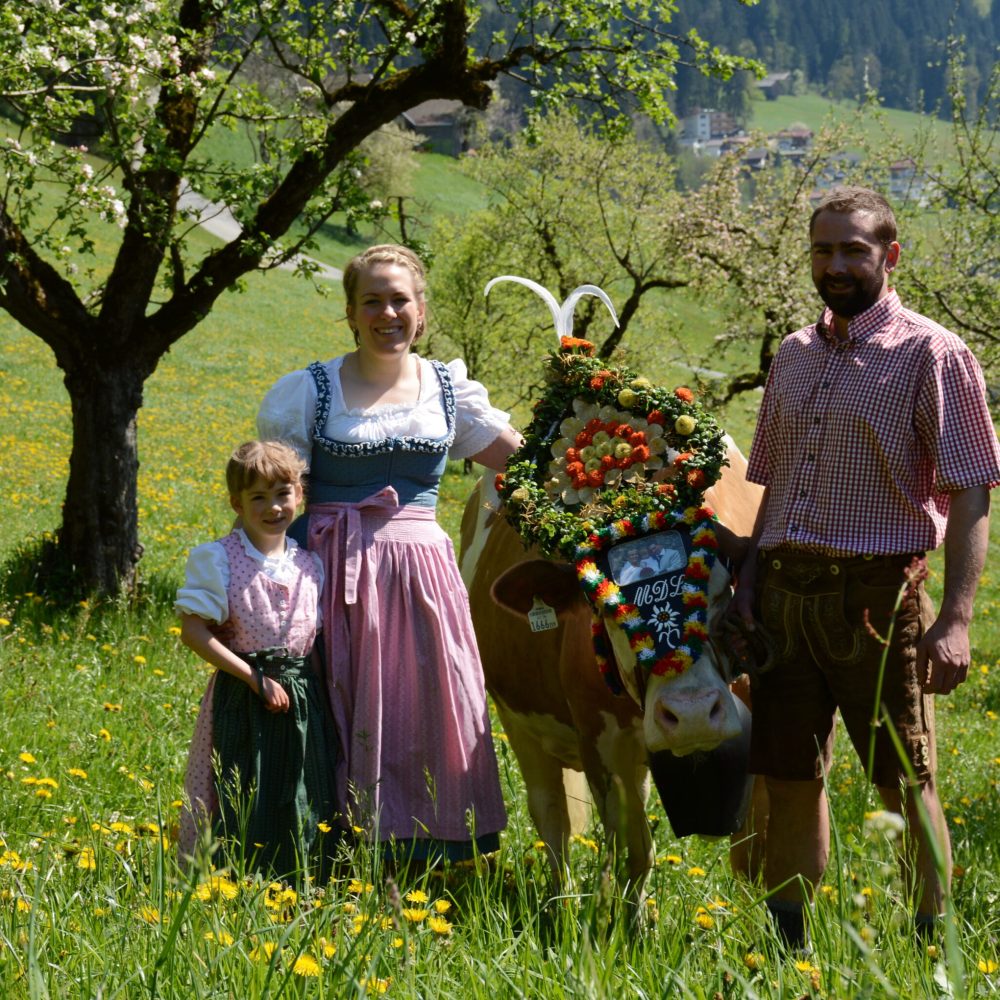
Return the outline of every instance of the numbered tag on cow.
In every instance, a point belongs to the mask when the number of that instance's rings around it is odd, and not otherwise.
[[[527,615],[532,632],[541,632],[550,630],[558,627],[558,620],[555,610],[536,595],[533,600],[533,605]]]

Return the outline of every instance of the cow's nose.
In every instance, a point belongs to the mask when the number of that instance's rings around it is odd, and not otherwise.
[[[669,734],[694,728],[710,730],[720,725],[724,716],[724,709],[721,691],[711,691],[694,698],[688,697],[679,697],[673,698],[666,692],[658,699],[655,708],[655,716],[657,724],[665,733]]]

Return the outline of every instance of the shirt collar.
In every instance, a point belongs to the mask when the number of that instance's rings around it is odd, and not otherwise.
[[[263,566],[275,569],[282,567],[297,546],[296,541],[286,535],[284,552],[280,555],[273,557],[264,556],[252,543],[242,527],[236,531],[247,555]]]
[[[903,308],[895,289],[890,289],[887,295],[880,299],[868,309],[849,320],[848,329],[848,341],[860,343],[865,341],[899,315]],[[829,307],[825,307],[816,326],[817,330],[825,340],[836,343],[837,339],[834,330],[834,316]]]

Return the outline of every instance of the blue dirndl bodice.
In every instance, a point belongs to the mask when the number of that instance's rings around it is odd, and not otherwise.
[[[445,469],[449,449],[454,441],[456,430],[456,408],[453,388],[447,367],[439,361],[430,361],[440,383],[441,399],[446,421],[446,434],[440,438],[391,437],[379,441],[356,443],[338,441],[328,437],[324,433],[332,402],[332,387],[325,366],[317,361],[307,368],[316,383],[317,397],[310,470],[308,478],[308,503],[336,502],[357,503],[390,485],[396,490],[401,505],[411,504],[435,508],[439,481]]]

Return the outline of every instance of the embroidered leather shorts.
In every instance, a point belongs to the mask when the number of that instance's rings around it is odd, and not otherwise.
[[[756,612],[775,643],[775,665],[754,687],[750,771],[779,779],[808,780],[820,777],[831,765],[836,713],[838,709],[851,740],[873,782],[882,787],[897,787],[907,774],[889,730],[893,729],[918,782],[925,782],[936,770],[933,697],[924,693],[916,669],[916,646],[935,616],[921,582],[907,583],[914,569],[922,579],[926,565],[922,555],[834,558],[776,548],[760,555],[757,570]]]

